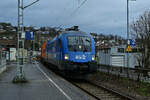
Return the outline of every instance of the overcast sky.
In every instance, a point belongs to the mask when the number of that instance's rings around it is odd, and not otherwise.
[[[84,3],[85,4],[79,8],[74,14],[75,9],[85,0],[40,0],[39,2],[28,8],[26,8],[24,12],[25,16],[25,24],[26,26],[30,26],[30,25],[38,27],[43,26],[57,27],[61,25],[64,28],[73,26],[74,25],[78,25],[82,31],[89,32],[94,32],[106,34],[116,34],[121,36],[126,37],[126,0],[88,0]],[[18,0],[2,0],[0,4],[0,22],[9,22],[13,24],[13,25],[17,25],[17,4]],[[150,0],[137,0],[135,1],[130,1],[129,4],[129,11],[130,23],[137,19],[139,15],[143,14],[145,10],[150,10]],[[24,4],[27,5],[33,1],[31,0],[24,0]]]

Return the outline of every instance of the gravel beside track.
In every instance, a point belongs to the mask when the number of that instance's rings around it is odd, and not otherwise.
[[[87,81],[83,82],[76,82],[72,81],[71,83],[84,91],[98,100],[135,100],[131,98],[117,93],[109,89],[107,89],[103,87],[99,86],[95,84],[91,84],[93,83]]]

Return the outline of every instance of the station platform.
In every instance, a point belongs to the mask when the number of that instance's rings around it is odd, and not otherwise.
[[[16,64],[11,64],[7,66],[7,70],[1,74],[0,75],[0,100],[95,100],[87,94],[82,91],[68,82],[51,71],[45,67],[41,64],[37,62],[33,63],[35,64],[25,64],[24,69],[25,75],[28,81],[27,83],[22,83],[16,84],[12,83],[12,81],[16,74]]]

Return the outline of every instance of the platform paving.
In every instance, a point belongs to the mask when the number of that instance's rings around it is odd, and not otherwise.
[[[0,100],[95,100],[87,94],[82,91],[69,83],[65,80],[54,73],[52,72],[41,64],[36,62],[33,64],[25,64],[24,69],[25,75],[28,80],[28,83],[17,84],[13,84],[12,81],[16,73],[16,64],[11,64],[8,66],[6,71],[0,75]]]

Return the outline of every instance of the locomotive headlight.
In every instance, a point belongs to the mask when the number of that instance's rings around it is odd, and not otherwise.
[[[69,59],[69,55],[67,54],[65,54],[64,59],[67,60]]]
[[[92,61],[96,60],[95,59],[95,55],[90,56],[92,57]]]

